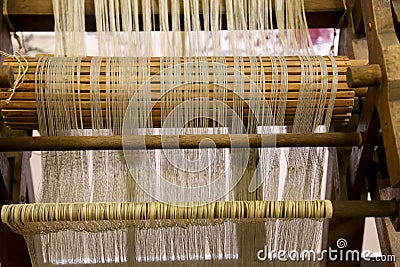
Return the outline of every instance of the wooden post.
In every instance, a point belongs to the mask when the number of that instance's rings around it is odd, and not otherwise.
[[[375,218],[375,219],[380,245],[382,255],[396,255],[396,263],[400,257],[400,234],[396,228],[393,224],[391,218]],[[383,200],[386,199],[395,199],[400,200],[400,188],[393,189],[395,188],[385,187],[387,188],[381,188],[380,191],[379,198]],[[395,262],[390,262],[388,266],[395,266]]]
[[[364,105],[363,111],[357,129],[364,132],[364,141],[362,147],[353,147],[350,160],[351,163],[349,167],[350,189],[349,198],[354,200],[361,199],[362,190],[365,188],[365,180],[373,159],[373,154],[375,146],[377,142],[378,135],[380,128],[379,118],[374,105],[373,93],[371,90],[367,95]]]
[[[4,88],[11,87],[11,86],[14,80],[14,73],[13,68],[9,65],[0,65],[0,87],[6,87]]]
[[[356,184],[362,183],[365,178],[366,170],[372,160],[368,160],[361,163],[362,158],[369,158],[372,154],[379,129],[379,120],[382,132],[388,167],[391,185],[396,187],[400,186],[400,137],[399,133],[400,127],[400,117],[398,116],[400,109],[400,75],[399,71],[400,45],[394,30],[392,12],[390,2],[382,0],[361,0],[364,20],[364,26],[367,36],[369,52],[369,64],[379,64],[382,74],[382,80],[379,87],[376,85],[370,87],[368,93],[360,127],[368,128],[367,133],[368,135],[365,141],[368,144],[363,150],[359,158],[360,163],[354,174],[353,196],[360,196],[360,186]],[[376,221],[381,248],[383,254],[400,254],[398,243],[399,239],[390,223],[390,219],[384,218],[378,218]],[[354,153],[355,158],[359,153]],[[394,236],[389,239],[388,236]]]
[[[393,21],[390,2],[382,0],[362,0],[364,20],[369,50],[369,64],[379,64],[382,70],[383,78],[380,88],[370,86],[369,90],[373,90],[372,95],[379,115],[386,154],[388,161],[388,168],[392,187],[396,187],[400,186],[400,103],[400,45],[394,30]]]
[[[0,226],[0,263],[2,267],[27,266],[27,267],[31,266],[31,262],[26,243],[23,237],[14,233],[6,225],[2,224]],[[5,153],[0,151],[0,204],[10,204],[12,196],[12,183],[13,176],[12,169]],[[8,53],[12,53],[12,45],[10,35],[2,16],[0,16],[0,50]],[[6,131],[3,123],[0,121],[0,139],[4,136]],[[3,15],[3,0],[0,0],[0,11]],[[0,66],[2,65],[4,58],[0,55]],[[5,75],[11,75],[6,70]],[[31,168],[25,165],[24,168]],[[11,132],[8,130],[7,134]],[[2,116],[1,111],[0,116]]]

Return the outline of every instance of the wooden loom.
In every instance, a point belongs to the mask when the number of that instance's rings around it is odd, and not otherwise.
[[[309,27],[334,27],[341,26],[340,52],[344,57],[338,57],[339,73],[339,91],[334,113],[335,133],[304,136],[288,135],[277,136],[279,146],[332,146],[331,162],[339,164],[329,166],[331,183],[332,200],[340,201],[342,215],[331,219],[324,243],[335,248],[337,238],[345,238],[349,242],[347,249],[361,249],[365,215],[376,216],[390,215],[398,217],[393,206],[378,202],[374,208],[360,203],[356,205],[348,200],[365,200],[365,192],[370,192],[373,199],[380,200],[400,199],[398,188],[400,184],[400,119],[397,114],[400,109],[398,100],[400,95],[398,86],[400,79],[399,65],[400,53],[400,46],[395,30],[398,19],[400,5],[398,1],[372,0],[348,0],[346,9],[341,0],[314,1],[305,0],[305,5]],[[33,202],[28,160],[30,151],[56,149],[74,150],[83,149],[121,149],[121,141],[119,137],[108,138],[37,138],[29,137],[31,130],[37,127],[34,90],[34,67],[31,67],[22,87],[17,90],[7,105],[4,101],[11,95],[8,91],[10,72],[8,65],[15,68],[15,61],[5,60],[3,69],[0,96],[0,107],[5,125],[18,131],[1,128],[0,136],[4,138],[0,145],[0,168],[2,179],[0,183],[0,204]],[[1,24],[0,49],[4,51],[11,51],[9,33],[13,30],[35,31],[47,31],[53,28],[51,0],[37,1],[14,0],[9,2]],[[0,232],[7,242],[0,241],[0,261],[3,266],[28,266],[30,261],[23,239],[19,236],[13,234],[5,225],[0,224]],[[400,258],[400,235],[396,231],[397,225],[393,225],[389,218],[377,218],[376,222],[383,254],[394,254]],[[293,61],[290,84],[290,94],[287,108],[294,110],[296,106],[298,73],[296,60]],[[93,1],[87,0],[86,5],[86,30],[94,30],[94,14]],[[186,140],[181,138],[181,147],[197,147],[199,141],[205,136],[201,136],[197,139]],[[208,136],[221,143],[219,147],[229,147],[234,144],[229,143],[226,136]],[[150,149],[159,147],[159,140],[145,140]],[[252,147],[260,147],[260,136],[253,136]],[[359,67],[359,62],[347,59],[369,60],[369,65]],[[89,77],[81,76],[82,83],[89,82]],[[349,87],[369,87],[369,90],[361,89],[354,90]],[[86,119],[83,126],[90,128],[90,120]],[[31,66],[35,64],[37,58],[31,58]],[[288,116],[285,122],[289,124],[292,118]],[[344,25],[340,23],[342,17],[346,18]],[[10,248],[10,241],[17,245]],[[9,153],[5,151],[26,151]],[[353,111],[354,103],[358,107]],[[341,265],[333,262],[329,265]],[[360,265],[354,261],[354,266]],[[382,212],[370,213],[378,210]]]

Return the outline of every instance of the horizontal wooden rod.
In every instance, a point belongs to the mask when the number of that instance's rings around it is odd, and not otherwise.
[[[4,118],[4,125],[13,129],[24,130],[30,130],[39,129],[39,126],[37,122],[28,122],[14,121],[9,121],[8,117]],[[335,125],[342,125],[349,122],[351,116],[351,112],[350,114],[340,115],[342,114],[334,115],[332,118],[332,124]],[[284,124],[287,125],[293,125],[294,119],[294,115],[289,115],[291,116],[286,116],[285,119]],[[93,127],[92,123],[85,123],[84,121],[83,125],[84,129],[92,129]],[[159,128],[161,124],[161,122],[160,121],[156,122],[153,121],[153,125],[155,128]],[[211,120],[208,126],[213,127],[214,124],[215,125]],[[246,121],[245,120],[244,124],[246,127],[248,125]],[[82,125],[78,124],[79,128]]]
[[[352,201],[332,201],[333,209],[333,217],[393,217],[398,216],[398,205],[399,203],[394,200],[385,200],[363,201],[358,200]]]
[[[21,0],[8,0],[8,7],[7,12],[10,20],[14,28],[18,31],[22,30],[27,31],[54,31],[54,19],[52,1],[50,0],[33,1]],[[345,11],[342,1],[332,0],[326,0],[322,1],[314,0],[305,0],[304,5],[309,28],[332,28],[337,26],[340,19]],[[85,29],[88,31],[96,31],[94,0],[85,0]],[[220,6],[221,16],[225,18],[225,1],[219,1]],[[182,0],[179,7],[182,15],[183,11],[183,0]],[[222,23],[221,27],[226,30],[226,18]],[[157,12],[158,13],[157,5],[154,9],[155,16],[158,20]],[[199,1],[199,11],[202,12],[202,1]],[[138,1],[138,9],[141,13],[141,1]],[[181,26],[183,29],[183,22]]]
[[[380,66],[377,64],[369,64],[371,65],[357,66],[348,67],[346,77],[347,75],[347,82],[349,87],[352,88],[358,88],[367,87],[378,86],[381,84],[382,78],[382,72]]]
[[[8,15],[53,15],[53,6],[51,0],[42,0],[38,2],[33,1],[21,0],[9,0],[8,9]],[[340,11],[344,11],[344,7],[342,2],[334,0],[324,0],[323,2],[314,0],[304,0],[304,7],[306,12],[321,12]],[[94,0],[85,0],[85,15],[94,15],[95,11]],[[219,4],[219,8],[221,12],[225,12],[225,2],[226,1],[222,0],[217,2]],[[180,0],[179,9],[180,12],[183,12],[184,2],[186,0]],[[138,8],[140,14],[142,11],[142,1],[138,1]],[[153,12],[158,15],[158,5],[153,6]],[[202,12],[203,8],[202,1],[199,1],[199,12]],[[168,4],[168,13],[170,13],[170,7]],[[273,9],[276,5],[272,5]]]
[[[154,135],[132,136],[53,136],[31,137],[18,137],[2,138],[0,145],[0,151],[60,151],[83,150],[120,150],[125,149],[129,150],[152,149],[187,149],[210,148],[248,148],[277,147],[327,147],[350,146],[358,146],[362,145],[362,134],[358,132],[352,133],[297,133],[275,134],[213,134],[191,135]]]

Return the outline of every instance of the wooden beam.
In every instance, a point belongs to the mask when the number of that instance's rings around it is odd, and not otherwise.
[[[3,20],[2,16],[0,16],[0,50],[5,52],[10,53],[12,52],[12,45],[10,35],[7,27]],[[1,7],[0,8],[0,12],[4,11],[3,10],[3,0],[0,0]],[[0,56],[0,66],[5,58],[2,56]]]
[[[12,190],[12,203],[35,203],[35,195],[33,189],[33,184],[30,165],[31,150],[27,151],[8,153],[8,156],[13,158],[13,164],[12,183],[13,181]]]
[[[325,194],[324,199],[332,199],[335,194],[337,188],[336,187],[338,179],[340,179],[338,162],[337,151],[336,147],[329,147],[328,150],[328,158],[326,172],[326,177]],[[321,242],[321,249],[328,249],[329,227],[329,219],[325,219],[323,222],[323,228]]]
[[[27,266],[31,266],[30,255],[29,257],[28,249],[23,236],[16,234],[7,226],[3,224],[0,224],[0,263],[2,267]],[[0,153],[0,205],[12,203],[11,200],[13,192],[13,181],[12,177],[14,176],[12,172],[12,168],[10,168],[8,160],[4,153]],[[24,166],[26,167],[21,169],[24,173],[28,169],[30,170],[29,166]],[[17,194],[19,194],[19,186],[15,189],[17,189]],[[9,183],[7,188],[5,182]],[[0,137],[0,140],[3,139],[1,142],[5,139]],[[30,183],[27,180],[26,183]],[[4,175],[8,177],[2,176]]]
[[[2,173],[5,180],[5,183],[10,196],[9,203],[28,203],[35,201],[35,195],[33,191],[33,183],[31,175],[30,160],[31,150],[28,151],[15,153],[4,153],[9,151],[0,152],[0,173]],[[5,127],[3,123],[0,123],[0,143],[4,143],[7,138],[14,138],[29,137],[30,135],[29,131],[13,130]]]
[[[329,220],[329,232],[327,238],[327,243],[328,247],[335,248],[337,247],[337,240],[342,239],[347,240],[347,245],[344,250],[344,252],[351,250],[356,250],[361,251],[362,247],[363,240],[364,224],[365,219],[360,217],[348,218],[333,217],[333,218]],[[338,177],[337,177],[339,184],[335,184],[336,189],[334,199],[339,200],[346,200],[348,195],[346,186],[344,185],[347,183]],[[338,267],[343,266],[343,263],[338,261],[329,261],[325,262],[327,267]],[[361,262],[353,261],[351,262],[346,262],[346,266],[353,267],[359,267]]]
[[[12,163],[12,190],[11,194],[12,198],[11,203],[20,203],[20,197],[21,177],[22,157],[22,153],[17,152],[13,152],[11,153],[7,153],[8,158],[12,158],[13,159]]]
[[[187,135],[163,135],[107,136],[54,136],[32,137],[8,137],[5,142],[0,143],[0,151],[52,151],[61,150],[65,151],[70,150],[120,150],[124,149],[129,150],[158,149],[187,149],[210,148],[250,148],[273,147],[325,147],[348,146],[355,146],[362,145],[362,134],[357,132],[353,133],[297,133],[275,134],[209,134]]]
[[[30,258],[25,241],[23,236],[17,234],[12,231],[7,225],[0,223],[0,265],[3,267],[26,266],[31,266]],[[0,203],[1,205],[10,203],[10,197],[4,183],[3,184],[3,179],[0,179]]]
[[[6,225],[0,223],[0,265],[3,267],[26,266],[31,266],[31,262],[26,243],[25,242],[24,237],[15,233]],[[12,185],[12,175],[8,160],[3,152],[0,156],[0,205],[3,205],[11,203]],[[6,181],[11,183],[6,187]],[[5,180],[4,174],[8,176]]]
[[[17,234],[12,231],[7,225],[0,223],[0,265],[3,267],[26,266],[31,266],[30,259],[26,244],[23,236]],[[10,203],[10,199],[9,192],[4,183],[4,179],[0,179],[0,205],[6,204]],[[2,176],[1,172],[0,176]]]
[[[394,26],[396,31],[396,33],[399,38],[400,34],[400,1],[398,0],[391,0],[392,9],[394,17],[393,15]]]
[[[0,174],[2,177],[2,178],[4,186],[8,196],[10,194],[7,192],[11,192],[12,184],[11,170],[10,167],[8,160],[4,152],[0,152]],[[11,201],[11,199],[8,200]]]
[[[23,236],[15,234],[8,226],[1,224],[0,227],[0,265],[3,267],[26,266],[31,266],[30,256]],[[12,179],[11,169],[5,153],[0,153],[0,205],[11,203]],[[8,53],[12,53],[12,45],[10,35],[2,16],[0,16],[0,50],[4,51]],[[0,137],[1,139],[4,132],[4,124],[0,121]],[[3,0],[0,0],[0,11],[3,15]],[[0,60],[0,66],[3,62],[4,58],[1,55]],[[1,110],[0,115],[1,117]]]
[[[369,52],[369,64],[379,64],[383,75],[383,79],[380,87],[372,87],[368,90],[372,92],[374,101],[379,114],[386,154],[388,161],[388,168],[392,187],[400,187],[400,63],[400,45],[394,30],[393,21],[390,2],[383,0],[362,0],[364,23],[368,42]]]
[[[344,253],[349,250],[357,250],[361,251],[362,247],[364,227],[365,218],[345,218],[335,217],[329,220],[329,231],[327,237],[327,246],[333,248],[337,248],[337,240],[343,238],[347,240],[347,245],[345,249]],[[347,189],[345,185],[345,181],[339,177],[339,174],[336,168],[337,174],[334,185],[335,190],[334,193],[335,193],[332,199],[339,200],[347,200]],[[332,267],[338,267],[343,266],[343,262],[333,261],[327,261],[325,266]],[[354,262],[347,262],[345,266],[352,266],[356,267],[360,266],[360,262],[352,261]]]
[[[363,19],[362,9],[361,0],[347,0],[346,2],[348,17],[347,15],[349,25],[352,29],[352,33],[354,36],[353,38],[357,36],[364,36],[365,32],[364,28]]]
[[[5,153],[0,153],[0,173],[4,182],[5,189],[7,190],[9,196],[11,196],[11,192],[12,180],[10,166],[6,157]],[[0,50],[9,53],[13,52],[12,51],[12,47],[11,38],[5,23],[3,22],[3,18],[4,17],[0,16]],[[3,10],[3,0],[0,0],[0,12],[4,11]],[[0,122],[0,137],[1,135],[2,129],[4,126],[3,122]],[[3,56],[0,56],[0,65],[2,65],[4,58]],[[0,111],[0,116],[2,116],[1,109]]]
[[[374,148],[377,142],[378,135],[380,128],[379,117],[374,104],[373,92],[369,91],[366,98],[357,130],[364,132],[364,142],[362,147],[353,147],[350,159],[349,174],[350,191],[349,198],[354,200],[361,199],[362,192],[365,187],[365,182],[369,169],[373,160],[373,156]]]
[[[26,267],[31,266],[30,258],[24,238],[22,236],[15,233],[5,224],[0,224],[0,240],[1,238],[0,247],[0,262],[2,267],[26,266]]]
[[[8,15],[30,15],[34,14],[41,15],[52,15],[53,11],[52,0],[38,0],[34,1],[30,0],[9,0],[8,5]],[[304,3],[306,12],[323,12],[344,11],[343,2],[335,0],[326,0],[322,1],[318,0],[305,0]],[[93,0],[85,0],[85,15],[94,15],[95,11],[94,2]],[[220,7],[223,13],[225,9],[225,0],[220,0]],[[181,13],[183,11],[183,1],[185,0],[180,0]],[[138,1],[139,12],[142,10],[141,1]],[[154,9],[155,14],[158,14],[158,6],[155,6]],[[202,7],[200,3],[200,13],[202,9]]]
[[[381,251],[382,255],[395,255],[397,262],[400,257],[400,233],[398,228],[393,223],[393,219],[389,218],[375,218],[376,225],[378,234]],[[400,200],[400,188],[394,188],[386,187],[380,189],[379,198],[383,200],[386,199],[395,199]],[[385,266],[398,266],[393,262]]]
[[[339,48],[339,55],[345,55],[352,59],[363,60],[368,64],[368,51],[365,38],[359,38],[354,25],[362,16],[358,13],[362,12],[355,7],[361,4],[359,0],[346,0],[348,9],[347,22],[344,27],[340,29]],[[329,222],[328,247],[337,248],[337,240],[342,238],[346,239],[348,244],[344,253],[349,250],[362,250],[364,227],[364,219],[360,218],[342,219],[344,218],[332,218]],[[349,199],[351,193],[348,187],[349,170],[355,163],[358,167],[358,161],[350,160],[351,156],[350,151],[343,148],[338,149],[338,157],[339,169],[338,174],[334,182],[334,194],[331,199],[340,200],[345,200]],[[352,122],[344,127],[340,127],[340,131],[355,131],[359,120],[357,115],[353,113]],[[327,261],[325,266],[329,267],[336,266],[340,267],[344,264],[337,261]],[[346,266],[350,266],[359,267],[361,263],[355,261],[351,262],[346,262]],[[361,147],[358,146],[354,148],[358,151]],[[366,92],[366,89],[361,89],[361,91]]]
[[[347,14],[346,19],[344,25],[340,30],[339,47],[339,55],[345,55],[352,59],[368,59],[368,51],[366,42],[366,38],[362,38],[366,35],[365,34],[362,13],[361,0],[346,0],[347,10]]]
[[[34,203],[36,202],[35,195],[33,187],[33,183],[32,174],[30,166],[30,160],[32,152],[30,151],[25,151],[22,153],[21,170],[21,181],[20,185],[19,202],[22,203]]]
[[[8,2],[8,15],[11,22],[16,30],[31,31],[54,31],[54,26],[53,9],[51,0],[38,0],[34,1],[30,0],[13,0]],[[343,2],[335,0],[326,0],[322,1],[314,0],[306,0],[305,3],[306,16],[310,28],[331,28],[337,26],[344,12]],[[85,0],[85,15],[86,31],[96,31],[95,21],[94,0]],[[224,12],[225,1],[220,0],[221,10]],[[155,8],[155,13],[158,13],[156,6]],[[141,9],[139,0],[139,11]],[[181,3],[181,8],[184,6]]]

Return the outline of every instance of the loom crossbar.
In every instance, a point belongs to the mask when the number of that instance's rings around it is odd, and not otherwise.
[[[20,0],[8,0],[9,1],[7,13],[10,21],[16,31],[22,30],[27,31],[54,31],[54,20],[53,9],[51,0],[32,1]],[[309,28],[332,28],[337,26],[341,18],[345,12],[345,8],[342,1],[332,0],[317,1],[313,0],[305,1],[305,10]],[[85,9],[86,23],[85,27],[87,31],[96,31],[94,0],[85,0]],[[222,11],[224,17],[225,9],[225,1],[218,1]],[[141,1],[138,1],[139,9],[141,12]],[[226,24],[220,26],[226,30]],[[184,7],[181,0],[180,8]],[[200,3],[200,10],[202,10],[202,6]],[[158,13],[158,9],[153,12]],[[179,11],[183,14],[183,9]]]
[[[0,142],[0,151],[56,151],[79,150],[117,150],[164,149],[187,149],[210,148],[252,148],[275,147],[323,147],[358,146],[362,145],[362,134],[358,132],[352,133],[346,133],[334,132],[332,133],[298,133],[276,134],[215,134],[193,135],[154,135],[132,136],[54,136],[32,137],[13,137],[7,138],[7,142]]]

